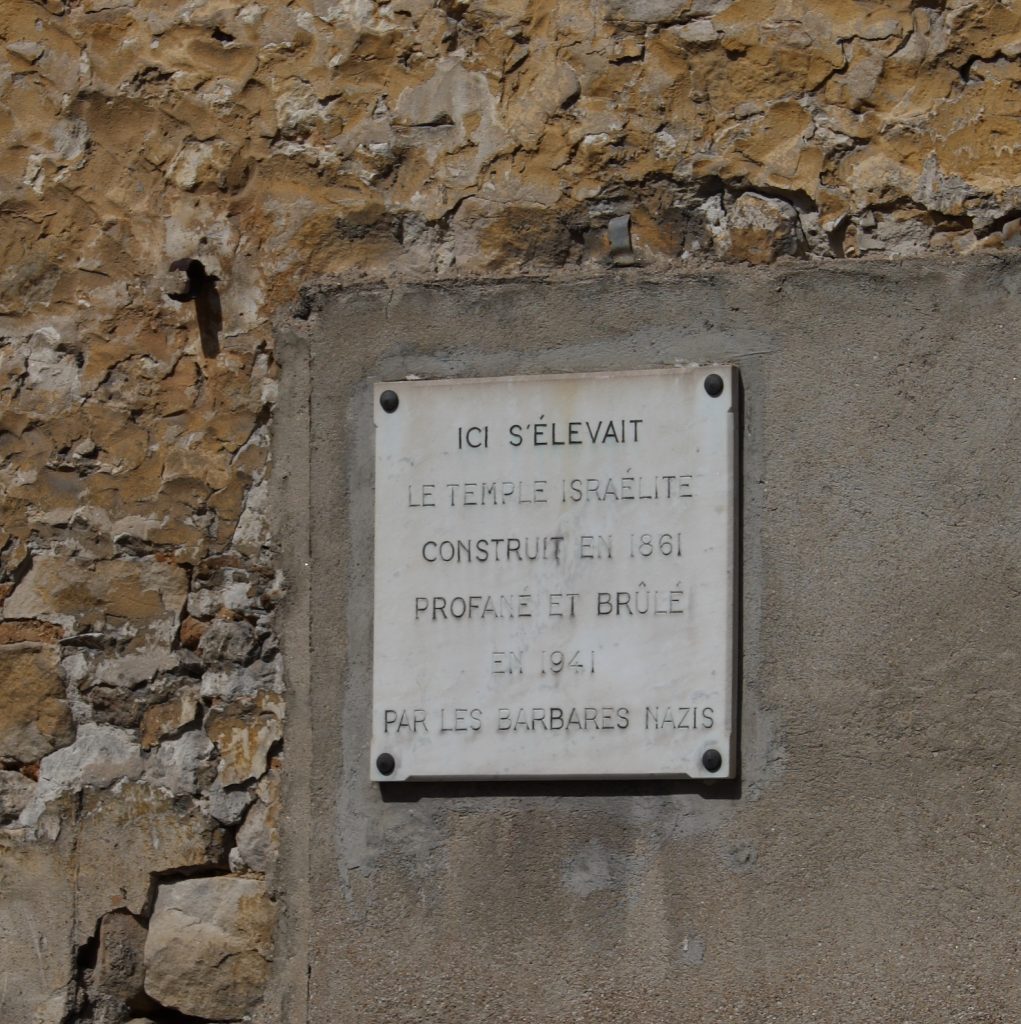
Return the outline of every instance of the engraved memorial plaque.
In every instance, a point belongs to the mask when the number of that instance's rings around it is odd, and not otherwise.
[[[735,435],[737,373],[730,365],[676,370],[388,383],[375,386],[375,565],[372,778],[378,781],[439,779],[732,778],[736,773],[734,679],[736,480]]]

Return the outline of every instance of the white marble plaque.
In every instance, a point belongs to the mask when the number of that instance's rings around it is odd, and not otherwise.
[[[678,370],[385,383],[375,386],[375,563],[372,779],[379,781],[439,779],[727,778],[734,777],[735,455],[736,370],[728,365]]]

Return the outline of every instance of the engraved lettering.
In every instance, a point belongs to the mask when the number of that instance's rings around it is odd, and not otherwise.
[[[645,729],[650,730],[687,730],[710,729],[714,726],[714,711],[713,707],[683,706],[645,706]]]
[[[429,483],[418,485],[408,485],[408,503],[409,507],[435,507],[435,484]]]

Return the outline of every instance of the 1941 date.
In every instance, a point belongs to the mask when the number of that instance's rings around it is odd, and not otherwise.
[[[567,674],[594,674],[596,670],[596,651],[591,649],[565,650],[542,650],[537,652],[519,649],[515,650],[491,652],[490,669],[492,675],[536,675],[541,676]]]

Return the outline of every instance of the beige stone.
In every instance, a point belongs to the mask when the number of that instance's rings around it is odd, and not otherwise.
[[[796,210],[783,200],[745,192],[726,210],[726,227],[717,240],[719,251],[727,259],[758,264],[769,264],[782,255],[795,256],[804,249],[805,241]]]
[[[122,1020],[126,1008],[138,1008],[138,1004],[146,999],[143,988],[144,972],[144,946],[148,931],[140,919],[125,911],[117,911],[104,916],[99,926],[96,963],[90,978],[90,1001],[101,1019]]]
[[[140,729],[140,744],[143,749],[150,749],[158,744],[161,739],[176,732],[194,721],[198,710],[198,697],[197,688],[191,687],[170,700],[152,707],[144,713]]]
[[[121,908],[139,916],[146,911],[153,875],[166,871],[216,867],[226,864],[225,836],[222,829],[202,813],[199,807],[164,790],[141,783],[125,783],[110,790],[85,792],[79,832],[78,922],[80,941],[84,941],[102,915]]]
[[[213,1020],[236,1020],[251,1010],[260,1002],[271,959],[270,943],[274,912],[263,881],[229,876],[191,879],[160,885],[145,947],[145,991],[160,1003],[192,1015]]]
[[[63,635],[62,629],[55,624],[32,619],[20,620],[0,621],[0,646],[10,644],[28,642],[33,643],[53,643],[59,640]]]
[[[232,870],[248,869],[266,874],[271,872],[276,862],[279,839],[278,825],[280,790],[280,770],[269,770],[256,786],[256,800],[249,808],[242,824],[237,833],[236,845],[230,855]]]
[[[35,785],[34,781],[18,771],[6,770],[0,770],[0,825],[9,824],[17,819],[31,800],[35,790]]]
[[[187,616],[181,624],[180,629],[180,641],[183,647],[193,650],[197,648],[208,624],[191,616]]]
[[[25,643],[0,646],[0,756],[20,762],[33,762],[74,740],[74,724],[58,671],[58,652],[54,646]]]
[[[6,1024],[62,1024],[68,1007],[73,968],[74,871],[67,849],[71,836],[59,837],[55,845],[32,845],[7,839],[0,831],[0,977],[0,1019]]]
[[[267,760],[271,749],[283,736],[282,699],[277,694],[260,694],[253,703],[235,701],[221,709],[212,710],[207,718],[206,732],[218,749],[220,760],[218,780],[222,786],[236,785],[261,776],[267,770]]]
[[[32,568],[5,603],[3,611],[6,618],[33,618],[56,623],[76,632],[115,626],[121,622],[130,623],[133,630],[145,631],[168,641],[176,630],[177,620],[187,594],[186,575],[180,568],[152,559],[143,561],[113,560],[82,564],[57,556],[46,556],[35,559]]]

